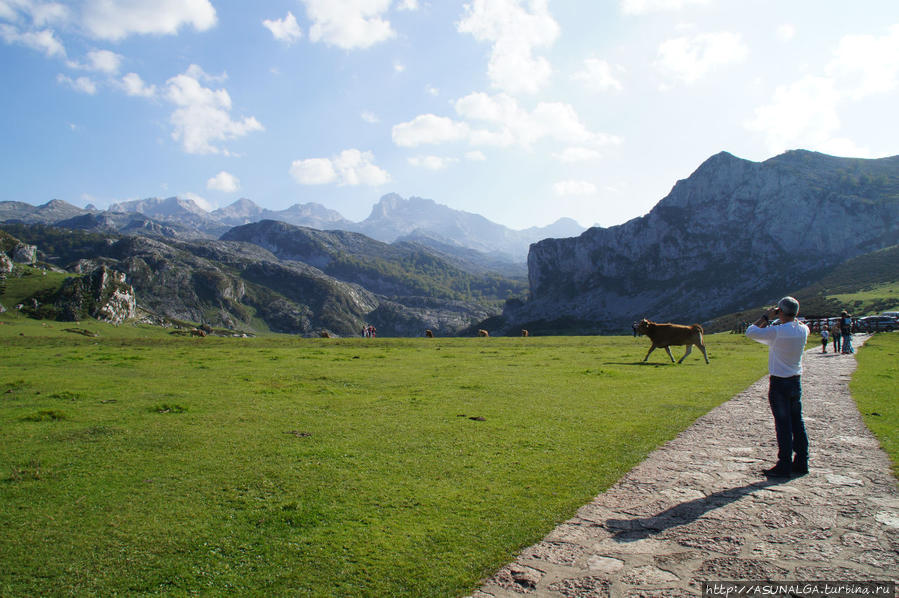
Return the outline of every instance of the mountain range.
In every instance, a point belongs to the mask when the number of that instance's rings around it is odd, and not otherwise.
[[[483,254],[479,259],[483,264],[506,268],[510,274],[522,272],[530,244],[547,237],[566,237],[580,234],[585,229],[571,219],[563,218],[546,227],[513,230],[473,213],[456,210],[432,200],[415,197],[405,199],[396,194],[384,195],[373,207],[370,216],[361,222],[353,222],[317,203],[295,204],[284,210],[271,210],[260,207],[250,199],[242,198],[225,207],[208,212],[191,199],[178,197],[152,198],[115,203],[106,210],[97,210],[90,206],[82,209],[57,199],[40,206],[8,201],[0,203],[0,221],[16,220],[26,223],[54,224],[65,227],[102,232],[113,231],[192,240],[218,238],[232,227],[269,220],[322,230],[339,230],[361,233],[388,244],[398,240],[416,241],[446,252],[457,252],[474,260],[473,251]]]
[[[644,216],[613,227],[582,230],[572,221],[561,221],[548,228],[511,231],[474,214],[456,211],[427,199],[384,195],[364,222],[353,223],[317,204],[297,205],[280,212],[267,211],[244,199],[210,214],[186,198],[150,199],[123,203],[105,211],[77,207],[55,200],[41,206],[0,201],[2,228],[24,242],[38,246],[45,262],[83,272],[101,266],[126,273],[134,286],[138,302],[159,314],[217,325],[310,334],[323,329],[355,335],[363,323],[372,323],[388,335],[419,335],[426,327],[450,335],[483,327],[495,334],[516,334],[522,326],[537,334],[629,332],[632,321],[645,317],[656,321],[707,322],[718,316],[772,302],[839,270],[849,259],[899,244],[899,156],[874,160],[836,157],[797,149],[759,163],[721,152],[707,159]],[[513,254],[530,238],[543,237],[530,245],[527,260],[527,293]],[[899,254],[892,251],[877,257],[878,267],[890,267]],[[316,227],[298,225],[287,220],[318,223]]]

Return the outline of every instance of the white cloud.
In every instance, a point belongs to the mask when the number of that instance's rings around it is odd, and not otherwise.
[[[358,185],[377,186],[388,182],[392,179],[388,173],[374,164],[374,155],[370,152],[363,152],[357,149],[348,149],[331,158],[316,158],[292,161],[290,172],[291,176],[299,183],[308,185],[325,184],[335,182],[341,186],[354,186]]]
[[[455,158],[451,158],[434,156],[418,156],[416,157],[411,157],[407,160],[410,165],[436,171],[438,170],[442,170],[453,164],[457,163],[459,160]]]
[[[418,0],[399,0],[397,5],[397,9],[401,11],[413,11],[418,10],[419,6],[418,4]]]
[[[365,48],[394,37],[395,33],[388,21],[381,17],[389,9],[391,0],[302,0],[306,7],[307,16],[312,22],[309,32],[309,37],[312,42],[322,42],[348,50]]]
[[[494,87],[510,93],[535,93],[546,85],[552,73],[552,67],[545,57],[533,55],[536,48],[549,47],[554,43],[559,33],[559,26],[548,11],[547,0],[529,0],[530,11],[523,7],[520,0],[474,0],[465,6],[465,14],[456,29],[461,33],[470,33],[476,40],[493,43],[488,66],[488,75]]]
[[[215,176],[209,179],[208,180],[206,185],[207,189],[220,191],[229,193],[237,191],[240,187],[240,182],[238,178],[231,174],[225,171],[221,171]]]
[[[609,63],[603,60],[595,58],[589,58],[584,60],[584,69],[574,74],[572,78],[582,83],[589,89],[594,91],[603,92],[612,90],[617,91],[621,91],[623,87],[619,80],[615,78],[612,67]]]
[[[64,57],[66,52],[61,42],[57,39],[53,30],[45,29],[46,30],[20,32],[16,27],[6,24],[0,24],[0,37],[8,44],[16,44],[25,46],[44,53],[48,57],[60,56]]]
[[[748,55],[748,48],[739,34],[728,32],[699,34],[691,37],[680,37],[667,40],[659,45],[656,67],[667,74],[686,83],[692,83],[714,70],[727,65],[744,61]]]
[[[289,10],[283,19],[277,20],[263,20],[263,25],[270,30],[276,40],[291,44],[300,39],[302,33],[295,17]]]
[[[375,124],[380,123],[380,119],[377,115],[370,111],[363,111],[360,115],[361,119],[367,123],[371,124]]]
[[[395,72],[397,73],[401,73],[405,71],[407,67],[403,64],[399,62],[395,62],[393,67]]]
[[[455,105],[456,112],[468,120],[480,121],[499,128],[486,134],[482,131],[472,132],[471,141],[475,144],[493,144],[500,145],[512,143],[527,147],[545,138],[571,143],[598,145],[618,144],[621,140],[614,136],[589,131],[570,104],[555,102],[539,102],[533,111],[528,111],[520,106],[515,99],[505,94],[493,96],[480,92],[476,92],[459,99]],[[503,143],[490,143],[499,140]]]
[[[155,85],[146,85],[139,75],[133,72],[125,75],[120,82],[120,87],[124,90],[127,95],[150,98],[155,96],[157,91]]]
[[[227,80],[228,78],[227,72],[224,72],[220,75],[212,75],[205,72],[201,67],[196,64],[191,64],[185,72],[186,75],[197,80],[201,80],[208,83],[221,83]]]
[[[206,199],[192,192],[182,193],[181,196],[182,198],[191,200],[204,210],[210,212],[214,210],[216,206]]]
[[[440,93],[439,89],[431,85],[426,85],[425,90],[427,94],[435,97],[439,95]]]
[[[828,69],[829,74],[838,78],[842,87],[848,90],[848,94],[851,99],[860,99],[872,95],[891,91],[899,87],[899,24],[890,27],[887,34],[883,36],[863,35],[846,35],[840,40]]]
[[[796,33],[796,29],[794,25],[790,24],[783,24],[777,27],[776,33],[777,37],[782,41],[790,41],[795,38]]]
[[[842,125],[838,111],[842,105],[896,90],[899,86],[899,25],[892,25],[884,36],[864,35],[851,35],[841,38],[823,75],[808,75],[793,83],[776,87],[771,102],[756,108],[752,119],[743,124],[747,129],[762,134],[770,151],[778,153],[787,149],[801,147],[839,155],[872,156],[871,149],[856,144],[853,140],[837,135]]]
[[[469,151],[469,152],[465,153],[465,158],[471,161],[486,161],[487,159],[486,155],[480,150]]]
[[[193,65],[185,73],[171,78],[167,81],[166,98],[177,107],[170,119],[175,129],[172,134],[172,138],[181,142],[185,151],[192,154],[229,153],[213,143],[241,137],[251,132],[263,130],[263,126],[253,117],[247,117],[237,121],[230,119],[231,99],[226,89],[214,90],[204,87],[196,78],[203,70]]]
[[[119,71],[123,56],[107,50],[94,50],[87,53],[88,61],[87,69],[102,72],[109,74],[115,74]]]
[[[446,117],[440,117],[433,114],[426,114],[418,116],[411,121],[395,125],[392,129],[392,137],[395,144],[402,147],[413,147],[423,144],[442,143],[464,139],[468,136],[469,128],[465,123],[460,123]]]
[[[626,14],[639,15],[656,12],[667,11],[675,11],[682,10],[692,5],[697,5],[708,4],[710,0],[621,0],[621,11]]]
[[[566,180],[554,183],[553,190],[555,195],[560,197],[569,196],[588,196],[596,194],[597,189],[595,185],[587,181],[573,180]]]
[[[860,146],[850,139],[839,137],[833,137],[819,144],[815,147],[816,150],[827,154],[845,157],[868,158],[875,158],[880,157],[873,152],[867,147]]]
[[[455,109],[464,121],[459,121],[430,114],[419,115],[411,121],[395,125],[392,130],[394,143],[402,147],[413,147],[424,144],[434,144],[458,141],[468,141],[471,145],[505,147],[516,145],[527,148],[544,139],[551,139],[568,143],[596,147],[621,143],[621,139],[615,136],[590,131],[581,121],[572,105],[556,102],[540,102],[531,112],[520,106],[516,99],[506,94],[491,95],[481,92],[476,92],[455,101]]]
[[[326,184],[336,181],[337,177],[336,171],[331,160],[326,158],[311,158],[313,159],[297,160],[293,161],[289,172],[294,179],[301,184],[310,185]]]
[[[840,97],[832,79],[824,77],[808,76],[792,84],[781,86],[776,89],[772,102],[756,109],[753,119],[744,125],[750,130],[765,134],[769,149],[777,153],[800,146],[812,148],[827,141],[840,126],[840,120],[836,110]]]
[[[591,161],[601,159],[601,153],[595,149],[582,147],[570,147],[559,153],[553,154],[553,157],[562,162],[569,163]]]
[[[57,74],[57,82],[71,87],[73,90],[90,95],[96,94],[97,90],[96,84],[89,77],[79,77],[73,80],[73,79],[63,74]]]
[[[34,27],[42,27],[66,22],[70,16],[70,9],[61,3],[53,2],[41,2],[33,0],[0,0],[0,18],[12,22],[21,22],[23,15],[28,15]]]
[[[84,6],[82,23],[89,35],[95,38],[113,41],[117,41],[134,34],[176,34],[182,26],[188,25],[199,31],[204,31],[214,26],[217,20],[215,10],[209,0],[155,0],[151,2],[143,0],[87,0]]]

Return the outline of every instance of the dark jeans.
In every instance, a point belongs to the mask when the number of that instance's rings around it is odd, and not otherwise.
[[[806,463],[808,459],[808,440],[801,412],[801,385],[800,376],[785,378],[770,376],[769,389],[769,402],[775,422],[775,428],[778,445],[778,467],[789,469],[791,465],[793,453],[796,452],[796,461],[800,463]]]

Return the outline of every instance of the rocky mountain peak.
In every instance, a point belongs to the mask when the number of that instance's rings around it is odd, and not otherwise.
[[[593,228],[575,239],[546,239],[533,245],[528,258],[531,301],[511,316],[519,321],[566,318],[594,322],[605,329],[622,330],[637,317],[699,321],[717,312],[740,309],[746,303],[770,301],[774,296],[808,284],[818,271],[857,255],[899,242],[899,157],[868,160],[841,158],[810,152],[792,152],[761,163],[741,159],[723,151],[705,161],[689,178],[682,180],[646,216],[606,229]]]

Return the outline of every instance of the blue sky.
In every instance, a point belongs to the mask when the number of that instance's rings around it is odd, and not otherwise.
[[[514,228],[545,225],[567,215],[586,225],[610,226],[644,214],[707,157],[722,150],[750,160],[764,160],[794,147],[868,159],[899,154],[899,2],[824,0],[275,0],[264,2],[204,0],[0,0],[0,54],[5,91],[0,96],[0,199],[40,204],[56,197],[83,207],[149,197],[186,196],[211,209],[246,197],[267,208],[282,209],[294,203],[319,202],[353,220],[365,219],[376,200],[388,192],[426,197]]]

